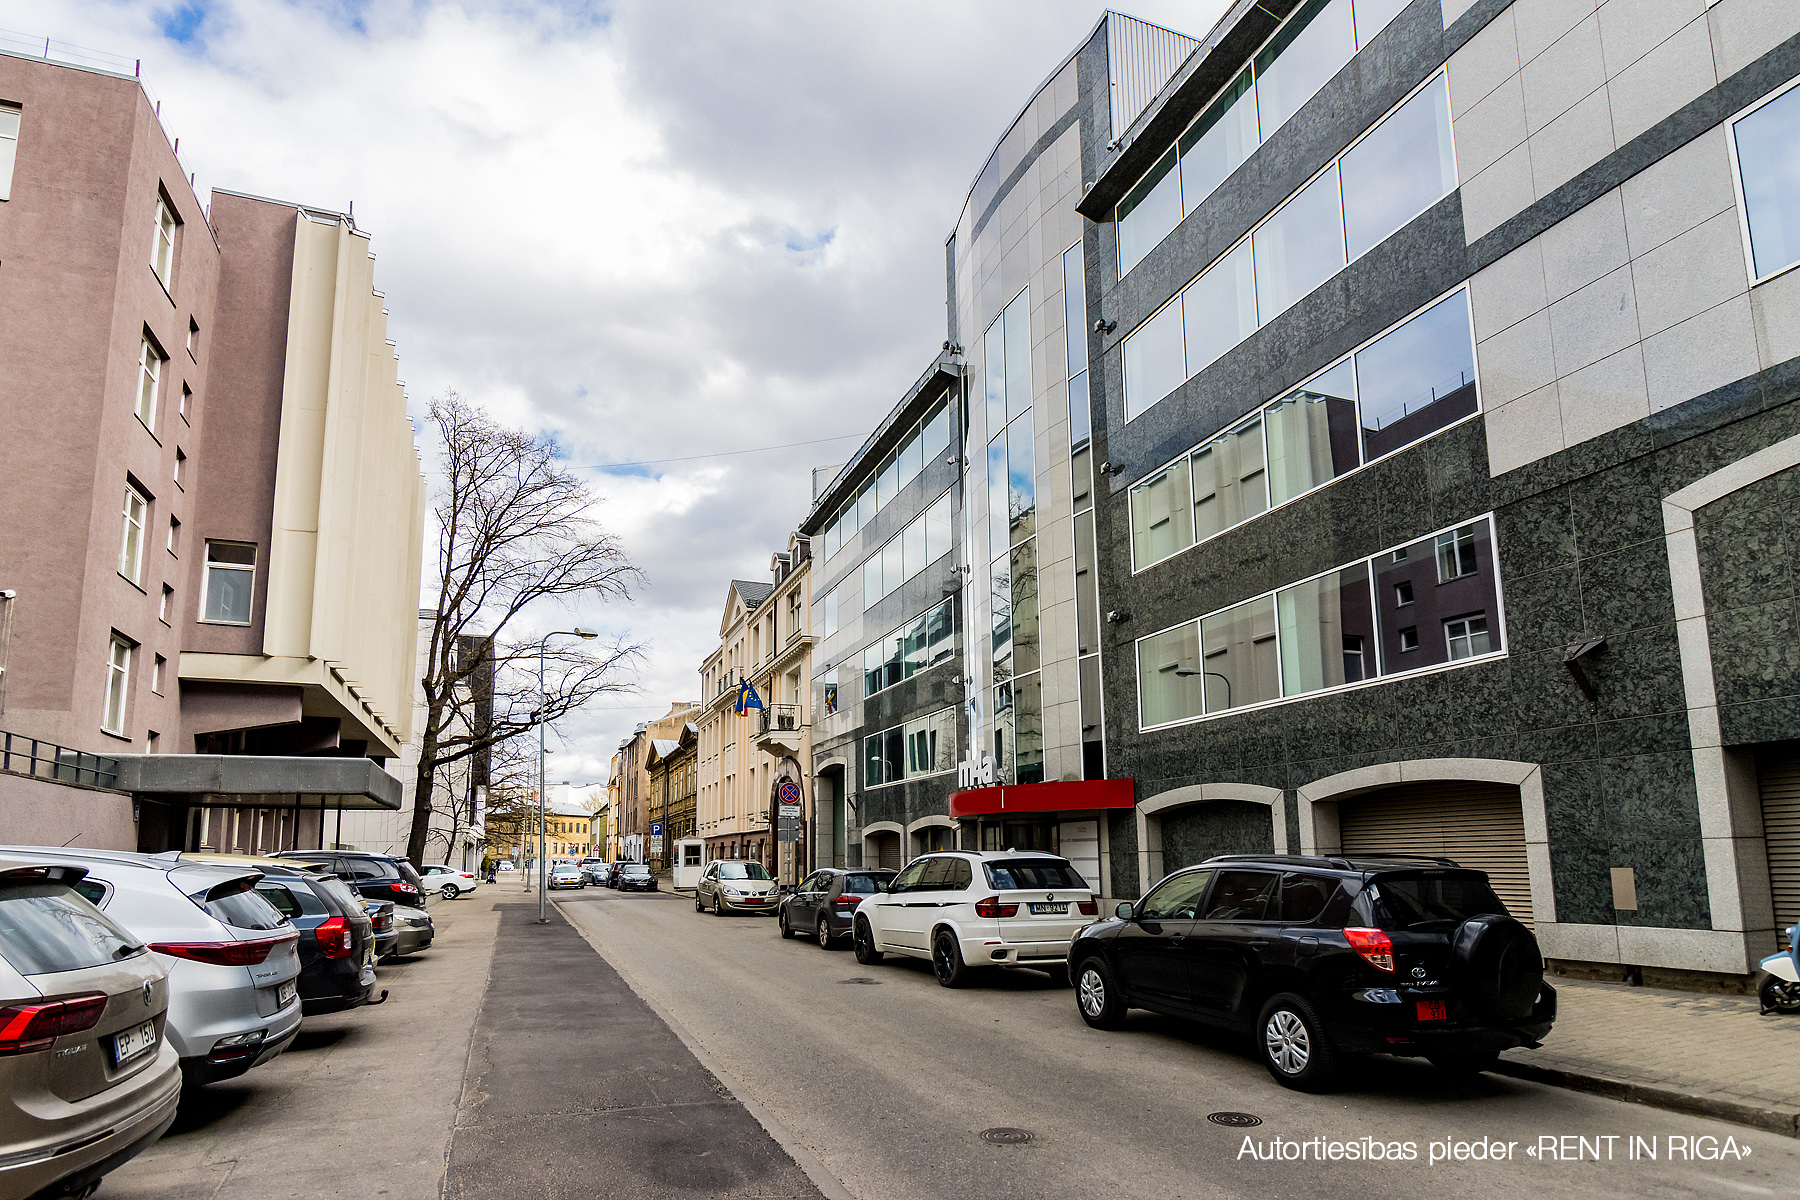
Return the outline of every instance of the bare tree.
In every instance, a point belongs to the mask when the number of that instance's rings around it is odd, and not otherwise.
[[[421,862],[430,832],[433,792],[442,766],[489,752],[544,722],[554,721],[599,695],[631,690],[626,672],[642,653],[640,647],[615,639],[594,643],[553,643],[546,655],[543,694],[537,694],[538,641],[506,635],[523,611],[546,602],[587,603],[626,598],[640,576],[617,541],[587,515],[599,500],[562,462],[556,440],[508,429],[453,391],[433,401],[428,412],[441,440],[441,481],[434,513],[438,528],[435,617],[422,682],[424,709],[407,857]]]

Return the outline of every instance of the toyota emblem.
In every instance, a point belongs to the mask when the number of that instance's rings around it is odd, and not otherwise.
[[[1422,979],[1426,977],[1427,973],[1426,969],[1422,967],[1414,967],[1411,971],[1412,976],[1416,979]]]
[[[152,982],[147,980],[142,983],[141,992],[143,1004],[147,1007],[153,1003],[153,997],[154,991]]]

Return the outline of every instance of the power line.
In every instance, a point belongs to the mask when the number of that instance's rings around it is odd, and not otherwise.
[[[763,447],[635,462],[590,464],[588,469],[603,470],[625,467],[638,467],[758,453],[850,439],[863,436],[859,433]]]

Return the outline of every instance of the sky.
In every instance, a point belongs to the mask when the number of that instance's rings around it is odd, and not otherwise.
[[[761,579],[810,506],[810,469],[844,461],[929,363],[945,338],[944,244],[976,173],[1021,106],[1102,16],[1100,0],[488,0],[0,0],[0,44],[15,49],[48,39],[141,70],[203,198],[215,186],[353,213],[371,241],[413,414],[452,388],[514,427],[555,435],[601,499],[594,513],[645,573],[632,601],[531,614],[544,630],[579,623],[644,644],[636,694],[601,699],[551,732],[552,780],[604,781],[610,756],[635,725],[699,695],[698,664],[715,645],[730,579]],[[1121,11],[1200,37],[1223,10],[1225,0],[1125,0]]]

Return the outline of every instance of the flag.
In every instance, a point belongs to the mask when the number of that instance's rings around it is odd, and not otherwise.
[[[764,707],[762,701],[751,683],[746,679],[740,682],[735,705],[736,712],[740,715],[745,713],[750,709],[760,709]]]

